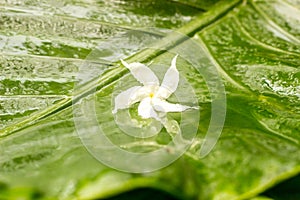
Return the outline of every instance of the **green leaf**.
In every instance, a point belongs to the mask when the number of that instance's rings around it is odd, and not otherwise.
[[[0,76],[0,149],[1,153],[0,168],[0,198],[5,199],[23,198],[28,199],[40,198],[47,199],[84,199],[107,198],[139,188],[152,188],[167,192],[180,199],[264,199],[256,196],[282,181],[297,175],[300,171],[300,86],[300,72],[299,67],[300,51],[300,23],[298,19],[300,9],[298,0],[250,1],[230,0],[205,2],[201,0],[163,1],[93,1],[72,0],[56,1],[22,1],[8,0],[0,3],[0,68],[2,72]],[[146,63],[151,61],[168,65],[172,57],[168,52],[144,48],[147,44],[156,41],[154,48],[165,50],[179,49],[185,47],[187,38],[182,35],[190,36],[204,50],[199,57],[204,58],[203,66],[215,66],[225,85],[227,100],[226,121],[220,138],[214,149],[204,158],[200,158],[200,149],[211,119],[211,93],[204,79],[198,71],[183,61],[179,61],[179,71],[189,84],[193,86],[201,109],[201,117],[197,136],[188,151],[179,159],[167,167],[154,172],[142,174],[134,174],[117,171],[102,164],[91,155],[82,144],[78,135],[74,121],[73,110],[96,99],[95,105],[98,119],[115,142],[130,150],[150,150],[158,148],[168,137],[162,137],[151,143],[134,143],[126,137],[115,135],[117,130],[112,120],[110,104],[114,91],[119,82],[130,81],[127,75],[128,71],[119,64],[119,59],[128,57],[129,62],[137,61]],[[78,74],[83,68],[95,73],[81,88],[76,87]],[[162,28],[177,30],[180,34],[170,33]]]

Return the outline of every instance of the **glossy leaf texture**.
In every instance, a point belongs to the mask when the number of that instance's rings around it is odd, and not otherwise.
[[[0,198],[7,199],[21,198],[30,199],[36,198],[49,199],[87,199],[106,198],[140,188],[152,188],[162,190],[180,199],[214,199],[218,200],[237,199],[266,199],[274,197],[273,192],[262,193],[275,185],[298,174],[300,170],[300,73],[299,65],[300,55],[300,0],[283,0],[215,1],[189,0],[167,1],[111,1],[107,0],[99,1],[67,0],[61,1],[1,0],[0,5],[0,136]],[[164,29],[178,30],[192,38],[206,51],[204,57],[215,66],[225,85],[227,98],[227,116],[221,137],[212,152],[204,158],[199,157],[200,147],[209,124],[211,103],[210,94],[202,76],[185,62],[178,62],[179,70],[188,82],[194,87],[201,111],[198,134],[190,148],[182,157],[171,165],[158,171],[145,174],[133,174],[120,172],[103,165],[89,154],[78,137],[73,118],[73,110],[94,98],[99,122],[105,124],[105,129],[110,130],[113,140],[128,149],[156,148],[160,143],[149,145],[132,143],[125,137],[114,137],[115,128],[112,122],[111,113],[105,109],[119,80],[128,80],[127,71],[118,63],[119,59],[129,57],[132,61],[142,55],[149,61],[148,57],[140,52],[150,52],[142,48],[147,42],[155,41],[159,44],[167,35]],[[77,91],[80,99],[72,107],[72,96],[77,75],[85,59],[100,44],[106,44],[101,46],[97,62],[92,62],[84,66],[98,74],[105,73],[108,77],[90,83],[89,87],[97,88],[94,93],[84,93],[85,89]],[[168,65],[172,57],[168,53],[156,52],[150,60]],[[130,30],[137,31],[150,26],[152,31],[141,34],[130,35]],[[176,38],[170,37],[176,45],[171,48],[179,48],[185,44]]]

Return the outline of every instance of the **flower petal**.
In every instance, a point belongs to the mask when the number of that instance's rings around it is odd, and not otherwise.
[[[195,109],[195,107],[192,107],[179,104],[175,104],[167,102],[167,101],[156,98],[152,100],[152,105],[155,111],[166,113],[171,112],[182,112],[188,109]]]
[[[165,74],[163,81],[160,88],[157,93],[156,96],[160,98],[166,99],[173,93],[174,93],[178,86],[179,80],[179,73],[176,67],[176,60],[178,56],[178,53],[172,60],[170,68],[169,68]]]
[[[136,62],[128,64],[128,63],[123,60],[121,60],[122,64],[127,68],[129,69],[131,73],[138,81],[144,85],[159,85],[159,81],[157,77],[150,68],[149,68],[145,65],[141,63]]]
[[[152,118],[157,119],[159,122],[160,120],[157,114],[153,108],[151,104],[151,98],[144,98],[139,105],[138,109],[138,113],[141,117],[145,119]]]
[[[140,95],[139,94],[139,90],[144,87],[141,86],[136,86],[129,88],[129,89],[122,92],[116,96],[114,102],[115,100],[114,110],[111,112],[114,114],[120,109],[124,109],[129,107],[133,104],[139,101],[144,97]]]

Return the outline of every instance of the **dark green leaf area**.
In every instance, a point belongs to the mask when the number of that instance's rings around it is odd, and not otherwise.
[[[299,190],[300,188],[300,176],[298,175],[294,177],[283,182],[264,192],[263,194],[275,200],[293,200],[298,199],[300,198],[300,194]]]
[[[170,194],[167,193],[156,189],[142,188],[138,189],[137,189],[127,192],[121,194],[110,198],[101,198],[101,200],[133,200],[131,199],[140,200],[154,200],[152,199],[161,200],[181,200],[177,198],[176,198]]]

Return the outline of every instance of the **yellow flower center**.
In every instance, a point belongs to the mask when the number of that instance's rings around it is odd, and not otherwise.
[[[149,95],[150,98],[153,98],[154,94],[152,91]]]

